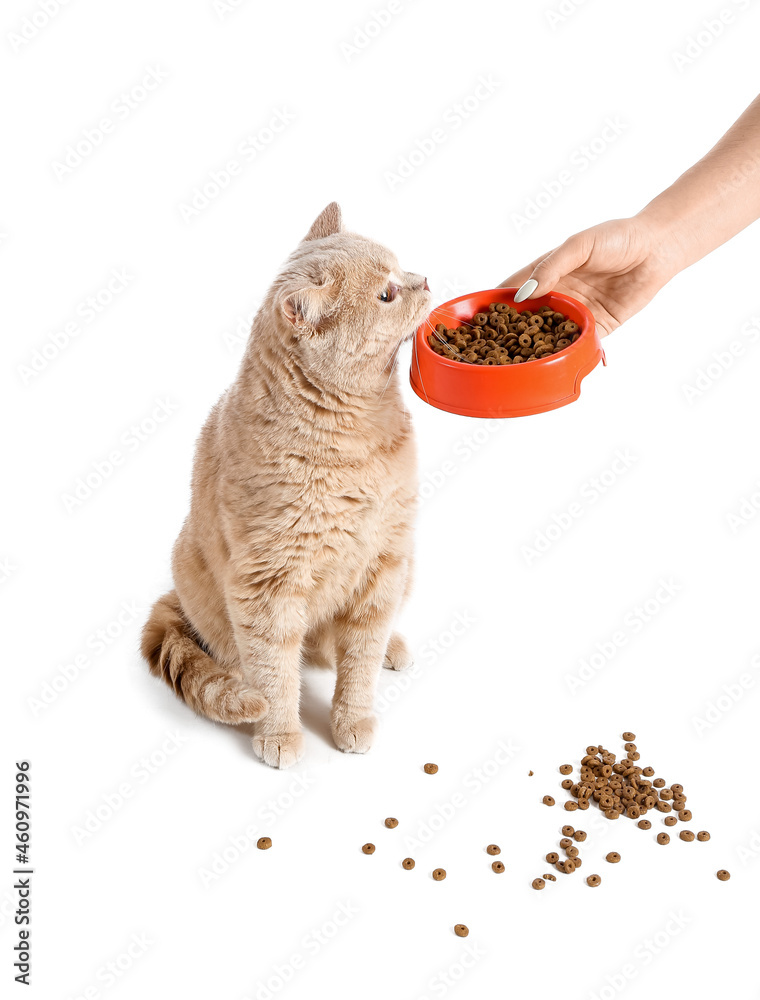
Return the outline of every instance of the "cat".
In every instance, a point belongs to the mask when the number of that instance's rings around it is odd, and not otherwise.
[[[431,296],[426,277],[403,271],[389,250],[357,234],[344,231],[337,203],[326,206],[276,278],[255,318],[237,379],[214,407],[200,435],[194,461],[191,508],[173,550],[174,589],[157,601],[143,630],[142,651],[153,674],[164,679],[193,710],[213,720],[230,724],[254,722],[253,751],[267,764],[282,768],[300,761],[305,746],[299,718],[300,663],[335,666],[337,674],[330,724],[335,744],[341,751],[363,753],[371,747],[376,724],[372,706],[380,666],[403,669],[412,662],[404,638],[393,630],[394,619],[410,589],[417,490],[415,446],[409,419],[402,402],[396,367],[398,350],[430,312]]]

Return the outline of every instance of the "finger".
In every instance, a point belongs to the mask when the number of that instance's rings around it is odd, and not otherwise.
[[[536,263],[515,295],[515,301],[522,301],[527,298],[540,297],[553,289],[557,283],[588,261],[591,245],[584,232],[571,237],[561,245]]]
[[[534,269],[544,258],[547,255],[545,254],[519,270],[515,272],[499,284],[497,287],[515,287],[519,288],[531,275]]]

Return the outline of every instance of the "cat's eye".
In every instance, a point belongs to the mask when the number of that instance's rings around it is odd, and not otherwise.
[[[396,297],[399,291],[399,286],[393,283],[389,283],[385,289],[378,295],[379,300],[386,303],[393,301]]]

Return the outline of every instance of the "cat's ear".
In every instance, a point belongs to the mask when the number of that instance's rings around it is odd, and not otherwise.
[[[306,241],[322,238],[342,232],[342,217],[340,208],[337,202],[331,202],[321,213],[316,219],[304,239]]]
[[[325,285],[315,286],[310,284],[285,294],[281,300],[281,308],[286,319],[300,332],[318,332],[323,320],[330,310],[331,302],[331,285]]]

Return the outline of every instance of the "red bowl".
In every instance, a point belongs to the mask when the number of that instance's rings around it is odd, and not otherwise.
[[[501,302],[514,305],[515,288],[497,288],[468,294],[449,301],[435,309],[415,334],[410,377],[411,385],[418,396],[434,407],[462,415],[483,418],[518,417],[547,411],[567,404],[579,398],[581,381],[601,361],[607,365],[592,313],[576,299],[554,292],[516,304],[516,308],[526,308],[534,312],[549,304],[580,326],[580,336],[573,344],[556,354],[520,365],[486,366],[453,361],[435,353],[426,339],[437,323],[453,326],[470,321],[476,312],[486,310],[490,302]]]

